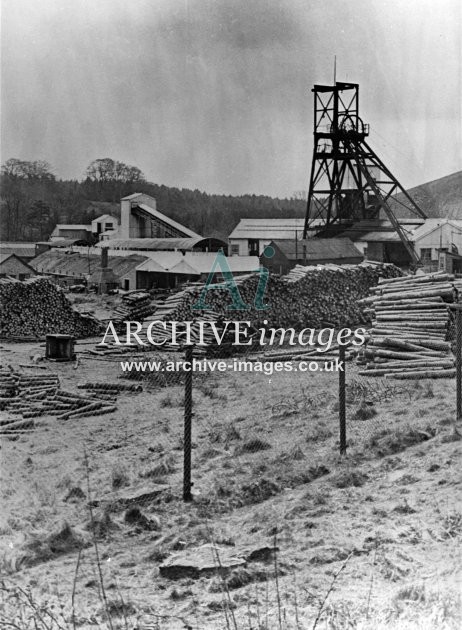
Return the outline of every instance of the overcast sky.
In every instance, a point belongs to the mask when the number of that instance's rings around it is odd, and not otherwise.
[[[407,188],[462,169],[462,4],[460,0],[2,0],[2,161],[12,157],[28,160],[45,159],[53,165],[56,177],[81,179],[89,161],[107,156],[140,167],[148,179],[156,183],[230,194],[251,193],[284,196],[307,189],[312,148],[312,84],[332,82],[334,59],[337,55],[337,80],[360,83],[361,116],[371,125],[370,143]]]

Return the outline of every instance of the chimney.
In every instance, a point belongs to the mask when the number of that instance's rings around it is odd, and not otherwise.
[[[98,294],[107,294],[111,290],[117,288],[119,284],[119,280],[112,270],[108,265],[108,248],[106,247],[101,248],[101,266],[93,272],[89,280],[90,284],[95,284],[98,288]]]
[[[108,249],[107,247],[103,247],[102,249],[101,247],[101,268],[103,268],[103,269],[108,267]]]

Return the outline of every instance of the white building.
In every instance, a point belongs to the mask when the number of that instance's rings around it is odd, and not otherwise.
[[[230,256],[238,255],[241,256],[260,256],[263,252],[266,246],[273,240],[298,240],[302,238],[303,234],[305,218],[285,218],[283,219],[241,219],[239,223],[229,236],[229,252]]]
[[[457,254],[462,255],[462,219],[449,219],[433,218],[428,220],[412,232],[410,239],[414,244],[415,248],[424,264],[438,263],[440,252],[445,251]]]
[[[119,223],[118,219],[109,214],[105,214],[98,217],[91,222],[91,228],[92,234],[100,240],[102,240],[105,238],[115,238],[118,231]]]
[[[57,224],[52,233],[49,240],[53,242],[69,240],[67,241],[79,241],[77,240],[87,241],[91,241],[91,225],[81,224]]]
[[[430,218],[417,222],[412,219],[400,219],[400,224],[421,260],[426,271],[435,271],[442,267],[441,254],[448,253],[456,257],[462,255],[462,219],[438,218]],[[343,234],[353,240],[355,244],[364,254],[368,259],[394,263],[404,267],[409,265],[409,256],[404,247],[398,234],[388,222],[382,221],[379,228],[359,230],[358,224]]]
[[[119,225],[118,219],[108,214],[104,214],[96,218],[89,224],[57,224],[54,229],[49,240],[55,242],[65,240],[79,240],[90,241],[95,238],[101,240],[104,238],[114,238],[117,233]]]

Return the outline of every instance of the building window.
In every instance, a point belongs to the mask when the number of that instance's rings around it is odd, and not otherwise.
[[[230,249],[231,247],[231,255],[239,255],[239,244],[231,244]]]
[[[421,248],[420,250],[420,254],[421,260],[423,264],[430,263],[431,263],[432,259],[432,248]]]
[[[105,228],[106,232],[108,230],[112,230],[113,228],[113,223],[111,222],[105,224]]]

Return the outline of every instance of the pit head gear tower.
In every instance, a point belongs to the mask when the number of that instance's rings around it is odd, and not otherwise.
[[[369,125],[365,124],[359,115],[359,84],[336,82],[333,86],[315,85],[313,89],[314,97],[314,147],[304,232],[305,239],[310,230],[316,230],[317,236],[326,237],[336,236],[359,221],[379,219],[381,208],[398,234],[415,265],[419,267],[420,261],[412,244],[394,214],[389,202],[391,196],[399,192],[403,194],[405,202],[400,202],[409,212],[425,219],[426,216],[368,144],[365,139],[369,134]]]

